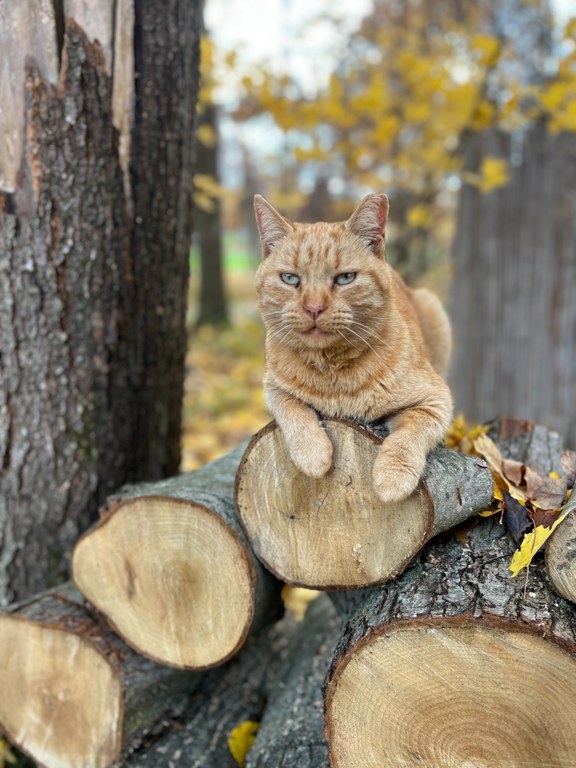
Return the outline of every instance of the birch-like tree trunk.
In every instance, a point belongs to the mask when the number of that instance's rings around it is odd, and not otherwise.
[[[66,569],[66,554],[106,493],[127,481],[159,478],[178,469],[181,404],[186,337],[184,324],[191,220],[194,124],[199,50],[199,1],[63,0],[0,1],[0,368],[0,604],[60,582]]]

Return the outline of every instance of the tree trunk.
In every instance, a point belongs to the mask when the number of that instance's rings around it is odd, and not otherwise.
[[[308,606],[306,615],[290,646],[284,663],[268,692],[268,701],[254,745],[248,754],[246,768],[326,768],[328,759],[328,746],[323,736],[322,684],[334,647],[336,638],[341,627],[341,621],[326,596],[320,596]]]
[[[0,12],[7,22],[0,32],[3,54],[0,66],[0,88],[7,108],[2,113],[0,152],[0,542],[0,604],[60,582],[66,570],[66,554],[106,494],[128,480],[161,477],[178,469],[181,401],[186,341],[184,320],[191,218],[191,191],[194,111],[197,91],[199,4],[182,0],[120,2],[115,5],[99,0],[85,13],[81,0],[64,1],[65,25],[61,32],[49,0],[0,1]]]
[[[570,768],[576,748],[576,732],[572,725],[576,716],[576,607],[558,599],[550,587],[542,561],[532,565],[524,596],[521,582],[513,579],[508,569],[513,549],[501,524],[493,517],[461,530],[448,539],[436,538],[402,576],[384,588],[332,596],[339,608],[349,619],[332,661],[325,689],[327,734],[333,768],[438,765],[446,766],[481,765]],[[526,423],[504,421],[498,428],[502,453],[546,472],[560,457],[558,436]]]
[[[277,619],[281,612],[280,585],[255,558],[237,521],[233,497],[235,473],[242,454],[241,447],[197,471],[154,483],[128,487],[115,496],[108,511],[98,525],[80,539],[72,553],[73,580],[86,598],[105,615],[128,644],[141,653],[158,662],[184,668],[200,669],[221,664],[239,650],[248,635]]]
[[[454,273],[451,308],[455,331],[455,351],[451,378],[456,404],[472,421],[486,421],[500,412],[535,420],[562,432],[568,445],[576,444],[576,412],[573,406],[576,395],[576,306],[571,292],[576,278],[576,138],[575,134],[550,134],[544,125],[537,125],[515,136],[498,133],[469,134],[464,141],[464,170],[476,173],[484,156],[492,155],[509,160],[510,182],[504,187],[483,195],[475,186],[464,183],[460,195],[456,237],[453,249]]]
[[[181,714],[202,678],[200,673],[184,672],[157,665],[132,652],[92,613],[83,605],[82,598],[70,583],[0,614],[0,729],[38,765],[48,768],[105,768],[118,761],[120,754],[135,748],[164,720]]]
[[[199,242],[201,273],[200,296],[200,311],[197,321],[198,325],[207,324],[222,325],[228,323],[228,313],[223,275],[222,220],[221,201],[217,196],[206,200],[204,206],[196,205],[194,213],[195,228],[198,234]],[[207,103],[199,120],[199,127],[207,127],[213,140],[198,144],[197,173],[210,178],[215,183],[219,180],[218,161],[218,125],[216,107]]]
[[[324,423],[335,448],[332,469],[321,480],[312,479],[297,471],[289,456],[279,429],[272,422],[251,440],[238,471],[236,496],[241,519],[256,554],[269,569],[287,583],[322,589],[352,589],[387,581],[400,573],[430,538],[489,506],[492,500],[493,482],[490,471],[482,460],[439,448],[430,455],[423,481],[417,491],[405,501],[390,505],[380,502],[372,488],[372,467],[382,439],[375,431],[349,421],[328,419]]]

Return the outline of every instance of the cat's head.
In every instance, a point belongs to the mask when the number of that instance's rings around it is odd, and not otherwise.
[[[304,350],[348,347],[360,351],[373,347],[378,327],[384,321],[390,281],[389,270],[384,259],[384,239],[388,213],[388,197],[383,194],[373,194],[366,197],[346,222],[305,224],[293,222],[282,216],[260,195],[255,196],[255,212],[262,245],[262,260],[257,272],[256,282],[260,309],[270,340]]]

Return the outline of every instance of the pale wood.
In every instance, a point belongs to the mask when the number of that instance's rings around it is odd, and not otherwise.
[[[23,118],[26,90],[25,85],[27,77],[26,58],[33,58],[36,67],[46,81],[54,85],[58,81],[59,63],[53,3],[49,0],[0,0],[0,95],[1,110],[0,117],[0,211],[13,209],[28,210],[29,204],[25,197],[20,195],[18,189],[18,175],[21,168],[25,139],[26,124]],[[7,193],[6,198],[1,192]]]
[[[565,509],[570,510],[568,516],[556,529],[546,543],[545,556],[546,569],[548,577],[554,589],[558,594],[572,602],[576,602],[576,492],[574,489]]]
[[[127,487],[111,500],[111,509],[100,522],[77,542],[72,555],[72,574],[77,587],[93,605],[104,614],[128,644],[151,659],[181,668],[202,669],[223,663],[241,647],[249,632],[267,624],[281,613],[280,585],[256,560],[237,521],[232,497],[235,473],[242,453],[242,446],[227,456],[204,467],[200,470],[155,483]]]
[[[488,507],[492,499],[493,483],[490,473],[483,461],[440,448],[431,454],[423,480],[415,493],[404,502],[386,505],[377,498],[372,485],[372,466],[382,439],[376,432],[349,421],[327,419],[324,424],[334,446],[333,466],[326,476],[318,480],[306,477],[296,469],[289,456],[281,433],[273,421],[258,433],[248,447],[238,471],[236,497],[241,519],[256,554],[268,568],[287,583],[323,589],[354,588],[384,582],[400,573],[431,536],[454,525]]]
[[[576,747],[576,732],[572,725],[576,716],[576,609],[565,601],[559,601],[551,588],[541,559],[532,564],[527,582],[512,578],[508,568],[514,547],[508,539],[504,527],[493,517],[451,537],[430,542],[415,562],[399,579],[384,588],[332,595],[332,599],[348,621],[331,664],[326,687],[326,731],[331,747],[331,765],[336,768],[438,765],[457,768],[463,765],[504,765],[508,768],[571,768]],[[559,467],[562,447],[559,435],[527,421],[500,419],[490,430],[503,455],[526,463],[544,474]]]
[[[82,29],[91,44],[97,43],[102,51],[103,62],[108,74],[112,73],[112,65],[115,29],[114,18],[114,4],[106,0],[63,0],[64,15],[73,20]]]
[[[513,580],[507,570],[512,549],[500,524],[493,519],[481,521],[468,535],[430,543],[420,558],[399,579],[382,589],[373,588],[356,601],[331,666],[326,691],[326,732],[330,743],[332,768],[389,768],[429,765],[458,768],[464,765],[501,766],[508,768],[572,768],[576,745],[576,613],[568,603],[558,600],[547,583],[542,564],[532,567],[526,597],[522,598],[523,580]]]
[[[182,713],[202,678],[202,674],[177,670],[155,664],[132,651],[93,614],[86,607],[72,584],[68,583],[0,614],[0,731],[39,765],[48,768],[106,768],[119,760],[121,755],[138,746],[146,736],[163,721]]]

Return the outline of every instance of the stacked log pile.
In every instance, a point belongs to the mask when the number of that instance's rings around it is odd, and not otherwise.
[[[576,522],[576,494],[567,501],[568,516],[549,539],[545,558],[533,561],[527,583],[513,579],[508,568],[514,547],[499,517],[476,516],[492,504],[494,480],[485,461],[440,447],[431,455],[420,487],[411,498],[397,505],[382,505],[372,491],[370,469],[385,430],[332,420],[325,424],[335,446],[334,465],[327,476],[315,481],[296,473],[275,424],[267,426],[246,445],[197,472],[150,485],[125,488],[110,499],[99,523],[79,540],[72,555],[72,583],[0,613],[0,730],[38,764],[49,768],[127,766],[229,768],[382,768],[386,766],[573,766],[576,752]],[[501,451],[545,473],[561,470],[561,448],[554,434],[525,423],[502,422],[498,437]],[[313,602],[301,624],[282,614],[281,582],[331,591]]]

